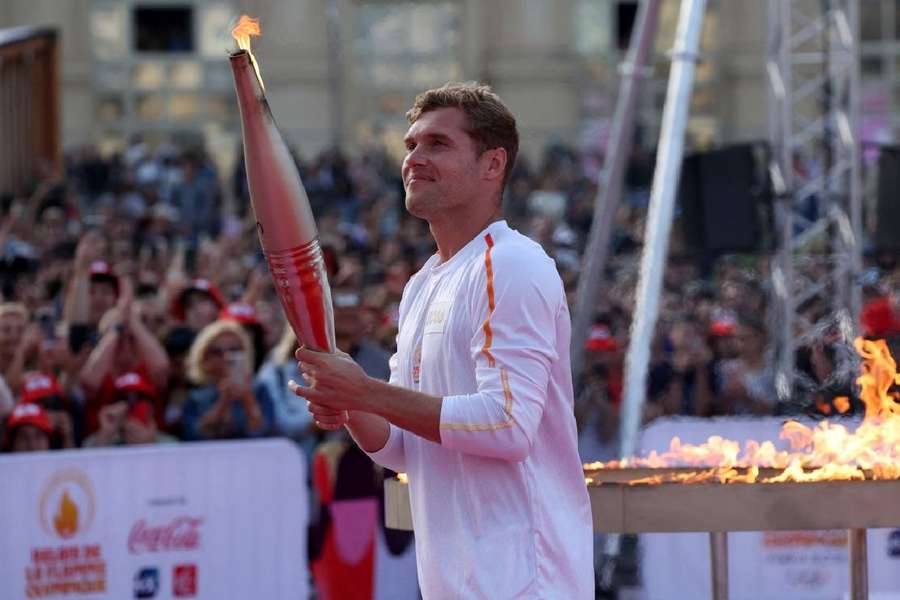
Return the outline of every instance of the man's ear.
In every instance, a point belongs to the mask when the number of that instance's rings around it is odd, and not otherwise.
[[[491,180],[502,180],[505,174],[507,162],[507,154],[505,148],[500,147],[487,150],[482,154],[482,160],[483,168],[482,172],[484,179]]]

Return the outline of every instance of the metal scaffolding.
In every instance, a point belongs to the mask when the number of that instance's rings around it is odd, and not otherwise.
[[[773,316],[771,322],[775,344],[776,384],[780,400],[788,400],[795,389],[796,349],[815,338],[820,338],[825,328],[837,326],[845,339],[852,339],[856,331],[861,301],[858,278],[861,268],[862,228],[860,166],[857,119],[859,87],[858,42],[858,0],[769,0],[767,66],[769,86],[769,136],[772,147],[770,172],[776,197],[775,215],[778,249],[772,265]]]

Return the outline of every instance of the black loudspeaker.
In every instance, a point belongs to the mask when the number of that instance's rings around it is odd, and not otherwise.
[[[762,144],[740,144],[713,151],[687,156],[683,162],[678,194],[682,215],[682,226],[688,250],[709,255],[758,252],[766,248],[770,221],[771,194],[766,173],[766,147]]]
[[[880,252],[900,252],[900,147],[882,147],[879,154],[878,165],[877,192],[877,223],[875,233],[875,249]]]

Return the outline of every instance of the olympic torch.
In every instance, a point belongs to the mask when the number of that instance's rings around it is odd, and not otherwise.
[[[249,35],[259,35],[259,22],[243,15],[232,33],[241,49],[229,55],[241,117],[245,161],[251,199],[261,245],[282,306],[299,342],[313,350],[335,352],[335,341],[331,295],[316,227],[307,196],[292,157],[276,125],[267,101],[264,88],[257,64],[250,50]]]

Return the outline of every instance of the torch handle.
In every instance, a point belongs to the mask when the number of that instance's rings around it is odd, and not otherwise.
[[[335,341],[331,296],[323,257],[318,239],[315,238],[308,243],[286,250],[266,254],[266,258],[276,290],[288,320],[300,343],[311,349],[326,352],[334,352],[336,348]]]

